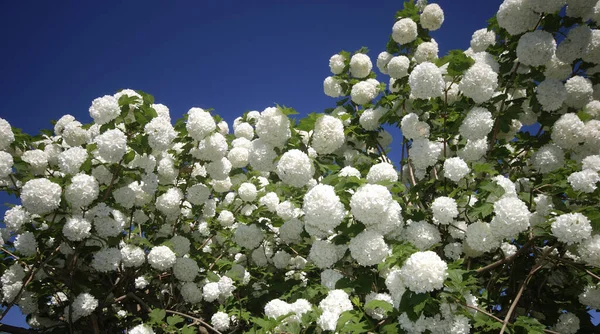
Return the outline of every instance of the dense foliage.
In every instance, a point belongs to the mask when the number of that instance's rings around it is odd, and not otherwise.
[[[556,333],[595,332],[588,310],[600,308],[600,190],[596,187],[600,179],[600,2],[593,0],[505,0],[487,27],[474,32],[469,51],[454,50],[439,59],[437,42],[428,33],[441,27],[445,16],[439,5],[408,1],[397,14],[386,50],[377,56],[376,67],[389,78],[389,85],[378,81],[366,49],[336,54],[329,59],[332,75],[323,82],[325,94],[336,99],[336,107],[298,119],[294,109],[280,106],[245,113],[230,126],[209,110],[193,108],[181,119],[171,122],[168,108],[146,93],[127,89],[95,99],[89,109],[93,124],[82,124],[69,114],[55,122],[53,129],[32,137],[0,119],[0,189],[21,200],[4,215],[0,266],[4,315],[14,304],[22,308],[34,333],[200,333],[213,332],[470,333]],[[393,145],[402,151],[402,161],[391,162],[386,155],[393,140],[383,126],[400,127],[404,137]],[[1,331],[22,332],[26,330],[0,324]]]

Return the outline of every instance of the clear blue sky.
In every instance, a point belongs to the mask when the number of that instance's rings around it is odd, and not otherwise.
[[[324,95],[322,81],[330,74],[328,64],[329,57],[343,49],[353,51],[367,45],[373,62],[386,45],[393,24],[395,12],[402,8],[402,0],[376,2],[348,0],[321,1],[317,0],[219,1],[4,1],[0,2],[0,116],[31,135],[51,126],[49,121],[70,113],[83,123],[92,121],[87,111],[94,98],[113,93],[122,88],[142,90],[155,96],[156,101],[170,107],[172,119],[177,119],[192,107],[212,108],[231,124],[234,118],[249,110],[261,110],[276,103],[293,107],[302,114],[321,111],[335,105],[334,100]],[[497,12],[501,0],[440,0],[436,1],[445,11],[446,19],[441,29],[432,34],[440,46],[440,56],[452,49],[468,49],[472,32],[487,25],[486,20]],[[23,315],[12,311],[2,322],[23,326]],[[15,201],[0,193],[0,204]],[[2,217],[5,208],[0,206]]]

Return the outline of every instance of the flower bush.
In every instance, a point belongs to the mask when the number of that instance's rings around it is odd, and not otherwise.
[[[588,311],[600,307],[600,189],[600,86],[600,2],[575,0],[505,0],[487,27],[474,32],[470,50],[454,50],[439,58],[437,44],[428,33],[443,25],[444,11],[438,4],[408,1],[396,15],[388,44],[375,61],[380,74],[390,76],[389,84],[378,81],[366,49],[333,55],[329,61],[332,74],[324,80],[324,93],[336,99],[335,107],[297,119],[292,108],[273,106],[241,115],[230,126],[210,110],[194,107],[173,124],[168,108],[144,92],[127,89],[93,100],[89,110],[93,123],[84,125],[68,114],[37,136],[27,135],[0,118],[0,190],[19,198],[21,203],[6,211],[2,230],[1,295],[5,313],[16,304],[26,315],[32,330],[47,333],[176,333],[274,332],[411,333],[556,333],[595,332]],[[389,161],[392,138],[383,127],[399,127],[405,136],[393,145],[402,151],[402,161]],[[22,329],[0,324],[0,330],[18,332]]]

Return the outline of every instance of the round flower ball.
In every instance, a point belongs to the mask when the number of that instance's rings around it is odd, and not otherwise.
[[[331,154],[340,148],[345,143],[344,127],[342,121],[335,117],[328,115],[323,115],[316,121],[312,138],[311,147],[319,154]]]
[[[372,67],[372,63],[370,59],[367,55],[360,53],[356,53],[358,54],[353,55],[350,61],[350,71],[352,76],[356,78],[364,78],[368,76],[371,71]]]
[[[541,105],[543,110],[550,111],[555,111],[560,109],[568,96],[567,90],[561,81],[554,79],[550,78],[545,80],[539,84],[536,88],[536,97]]]
[[[335,245],[328,241],[322,240],[315,240],[312,245],[311,249],[309,253],[309,259],[319,268],[323,269],[331,267],[339,259],[337,254],[337,250]]]
[[[435,253],[431,251],[426,251],[424,252],[417,252],[411,255],[405,262],[400,270],[400,275],[404,282],[406,288],[416,293],[424,293],[433,291],[437,289],[441,289],[447,276],[447,264]]]
[[[211,318],[211,323],[215,329],[219,331],[224,332],[228,330],[230,326],[230,319],[228,314],[220,311],[215,313],[214,313],[212,317]]]
[[[433,214],[433,222],[437,224],[441,224],[446,225],[452,222],[458,215],[458,209],[457,204],[455,200],[448,197],[442,196],[436,198],[432,203],[431,207]]]
[[[589,79],[579,76],[574,76],[566,81],[565,86],[567,93],[567,97],[565,103],[569,106],[575,108],[580,109],[586,106],[586,104],[592,100],[594,91],[592,83]]]
[[[121,111],[117,99],[113,96],[109,95],[105,95],[105,96],[94,99],[89,109],[90,116],[93,118],[95,123],[100,125],[105,124],[116,118],[120,115]]]
[[[500,6],[496,16],[499,26],[505,29],[511,35],[518,35],[534,27],[539,18],[538,14],[531,10],[528,4],[528,1],[518,0],[505,0]]]
[[[470,172],[470,169],[465,161],[459,157],[453,157],[445,160],[443,166],[444,172],[444,176],[449,179],[455,182],[459,182],[463,178]]]
[[[264,234],[258,226],[254,225],[246,225],[240,224],[237,228],[234,234],[233,239],[235,243],[244,248],[251,249],[255,249],[260,245],[264,238]]]
[[[72,178],[70,186],[69,184],[65,191],[65,198],[72,208],[77,208],[86,207],[93,203],[99,195],[99,185],[94,177],[83,173],[79,173]]]
[[[382,51],[378,56],[377,60],[376,65],[381,73],[385,74],[389,74],[387,72],[387,65],[389,62],[393,57],[393,55],[385,51]]]
[[[366,177],[367,181],[372,184],[383,182],[392,183],[398,181],[398,174],[393,165],[389,163],[385,162],[381,162],[372,166],[371,167]]]
[[[127,150],[127,137],[121,130],[117,129],[111,129],[95,137],[94,141],[97,145],[97,151],[99,156],[104,160],[109,163],[118,163],[126,152]]]
[[[40,178],[28,181],[24,184],[21,190],[21,199],[23,207],[30,213],[42,215],[50,212],[58,208],[60,205],[62,191],[60,186],[58,184],[54,183],[47,179]]]
[[[331,57],[329,61],[329,65],[330,69],[333,74],[341,74],[343,71],[345,67],[345,57],[339,54],[336,54]]]
[[[303,205],[305,228],[308,233],[316,237],[325,237],[332,233],[333,229],[339,225],[345,216],[345,211],[344,207],[332,186],[323,184],[318,184],[309,190],[304,196]]]
[[[395,42],[402,44],[406,44],[411,42],[416,39],[418,34],[417,29],[417,25],[412,19],[408,18],[403,18],[395,23],[392,29],[392,37]]]
[[[282,181],[287,184],[296,187],[302,187],[308,184],[308,183],[312,178],[315,172],[313,164],[307,154],[297,149],[293,149],[284,153],[277,164],[276,170],[277,174]]]
[[[210,113],[205,111],[201,108],[191,108],[188,112],[188,118],[186,123],[186,127],[189,136],[195,140],[199,141],[203,139],[212,132],[216,129],[216,123],[210,114]]]
[[[376,265],[384,261],[390,252],[389,248],[385,242],[383,237],[380,233],[370,230],[365,230],[352,239],[349,244],[349,249],[352,257],[357,261],[359,265],[366,266]]]
[[[492,129],[494,122],[491,112],[484,108],[480,107],[475,107],[468,112],[465,118],[461,124],[459,128],[459,133],[464,137],[468,139],[475,140],[486,137]]]
[[[170,248],[166,246],[156,246],[151,249],[148,255],[148,263],[155,269],[160,271],[164,271],[170,268],[175,264],[176,260],[176,256],[174,252]]]
[[[423,28],[432,31],[438,30],[441,26],[444,21],[444,12],[438,4],[428,4],[423,10],[420,16],[420,23]]]
[[[475,53],[484,51],[491,45],[495,44],[496,39],[496,35],[494,31],[490,31],[489,32],[487,28],[483,28],[478,30],[473,33],[470,43],[471,48]]]
[[[393,200],[390,191],[385,186],[374,184],[365,184],[358,188],[351,198],[350,203],[351,212],[355,218],[367,226],[378,224],[382,219],[381,214],[387,210]]]
[[[0,179],[3,179],[8,177],[12,172],[12,168],[14,163],[12,155],[6,152],[2,151],[0,151]]]
[[[464,74],[459,84],[459,88],[465,96],[472,98],[475,102],[480,104],[489,100],[493,95],[498,85],[498,77],[497,73],[493,71],[492,67],[482,62],[477,62],[469,68]]]
[[[275,147],[283,147],[291,135],[290,127],[290,122],[288,118],[279,108],[273,107],[269,107],[262,111],[256,123],[256,133],[260,139]]]
[[[551,60],[556,51],[556,42],[552,34],[546,31],[540,30],[534,30],[536,31],[524,33],[520,38],[516,50],[517,56],[520,63],[529,66],[540,66],[545,64]]]
[[[369,103],[377,96],[377,87],[372,82],[366,81],[361,81],[352,86],[351,93],[351,98],[353,102],[357,104],[362,105]]]
[[[190,258],[181,257],[177,258],[176,262],[173,267],[173,273],[177,279],[183,282],[192,282],[195,278],[199,272],[199,267],[196,261]]]
[[[90,236],[91,224],[89,220],[82,217],[69,217],[63,227],[63,234],[68,240],[73,241],[80,241]]]
[[[340,97],[343,93],[343,89],[341,85],[339,80],[333,77],[330,76],[325,79],[323,84],[324,88],[324,93],[328,96],[334,98]]]
[[[124,267],[138,267],[142,265],[145,261],[146,257],[145,253],[143,249],[139,247],[134,245],[129,244],[124,246],[120,249],[121,255],[121,260]]]
[[[532,154],[532,166],[541,173],[543,174],[552,172],[563,167],[565,162],[564,157],[564,153],[562,149],[557,144],[550,143],[543,146]]]
[[[0,150],[4,150],[8,148],[13,141],[15,140],[11,125],[4,119],[0,117]]]
[[[445,85],[441,70],[434,64],[430,62],[424,62],[419,64],[414,68],[409,77],[409,85],[411,89],[411,93],[415,98],[426,99],[442,96]]]
[[[568,213],[556,217],[551,226],[552,234],[557,237],[558,241],[566,243],[568,245],[579,243],[591,237],[592,228],[589,219],[581,213]]]
[[[408,70],[410,66],[410,60],[405,56],[401,55],[392,58],[387,65],[388,74],[395,79],[399,79],[404,77],[408,75]]]
[[[255,185],[251,183],[245,182],[246,183],[242,183],[238,189],[238,194],[242,200],[247,202],[251,202],[255,200],[257,196],[257,190]]]

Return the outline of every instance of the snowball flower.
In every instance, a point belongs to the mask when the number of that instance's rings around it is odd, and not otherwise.
[[[374,265],[383,262],[390,252],[389,248],[385,242],[383,237],[380,233],[370,230],[365,230],[350,240],[349,249],[352,257],[356,260],[359,265],[366,266]]]
[[[493,95],[498,85],[498,76],[489,65],[481,62],[477,62],[469,68],[464,74],[459,84],[459,88],[465,96],[472,98],[475,102],[480,104],[489,100]]]
[[[62,152],[58,156],[58,164],[61,172],[68,174],[74,174],[78,173],[81,167],[88,157],[88,153],[86,149],[76,146],[77,147],[72,147]]]
[[[563,103],[566,99],[568,95],[565,87],[562,82],[556,79],[549,78],[545,80],[539,84],[536,88],[536,97],[542,106],[542,109],[549,111],[553,111],[557,110],[561,108]]]
[[[497,237],[493,232],[490,224],[484,222],[478,221],[468,225],[466,232],[466,244],[471,248],[476,251],[481,252],[486,252],[496,248],[500,246],[500,241]]]
[[[361,81],[352,86],[351,93],[351,98],[353,102],[357,104],[362,105],[369,103],[377,96],[377,87],[372,82],[366,81]]]
[[[564,166],[564,153],[562,149],[558,146],[552,143],[550,143],[543,146],[532,154],[532,164],[534,168],[543,174],[552,172]]]
[[[6,152],[2,151],[0,151],[0,179],[7,178],[12,172],[13,163],[14,163],[12,155]]]
[[[455,200],[448,197],[442,196],[436,198],[431,205],[431,207],[433,214],[433,222],[437,224],[441,224],[446,225],[452,222],[458,215],[458,208]]]
[[[590,169],[585,169],[581,171],[572,173],[568,176],[567,180],[572,187],[576,191],[581,191],[585,193],[593,193],[596,189],[596,183],[600,181],[600,175],[598,175],[598,172]]]
[[[306,231],[311,235],[318,237],[325,237],[332,233],[333,229],[339,225],[345,216],[345,211],[344,206],[335,192],[333,186],[322,184],[318,184],[312,188],[305,194],[302,208],[305,213],[304,219]]]
[[[267,143],[275,147],[282,147],[286,143],[288,138],[290,138],[291,134],[289,127],[290,123],[288,118],[279,108],[273,107],[268,107],[261,113],[259,118],[256,123],[256,134]]]
[[[312,245],[308,258],[319,268],[323,269],[331,267],[334,264],[339,260],[336,249],[336,246],[328,241],[320,240],[315,240]]]
[[[443,79],[441,70],[434,64],[430,62],[424,62],[417,65],[410,74],[409,79],[409,86],[410,86],[412,95],[416,98],[425,99],[442,96],[445,83]]]
[[[176,215],[180,213],[180,207],[183,197],[182,191],[178,188],[172,187],[174,188],[170,188],[156,199],[156,208],[162,213],[167,216],[172,216]]]
[[[325,79],[323,83],[324,91],[325,95],[330,96],[328,97],[336,98],[343,95],[343,89],[340,83],[340,80],[330,76],[326,78]]]
[[[242,200],[247,202],[251,202],[255,200],[257,196],[257,190],[255,185],[251,183],[245,182],[246,183],[242,183],[238,189],[238,194]]]
[[[198,273],[200,269],[196,261],[190,258],[180,257],[176,261],[173,267],[173,272],[176,278],[181,281],[186,282],[193,282]]]
[[[486,27],[478,30],[473,33],[470,43],[471,48],[475,53],[485,51],[488,46],[495,44],[496,39],[496,35],[494,31],[488,31]]]
[[[411,243],[420,250],[426,250],[428,249],[437,243],[441,242],[441,236],[439,231],[437,227],[424,221],[413,221],[409,220],[405,229],[404,233],[404,237],[407,241]]]
[[[72,207],[76,209],[89,206],[99,196],[99,185],[94,177],[80,172],[71,179],[71,184],[66,187],[65,194],[65,198]]]
[[[88,293],[81,293],[76,297],[71,306],[72,310],[72,317],[74,320],[91,315],[98,306],[98,301],[95,297]],[[66,312],[66,318],[69,318],[68,312]]]
[[[574,76],[566,81],[565,86],[564,86],[567,91],[567,97],[565,102],[568,106],[579,109],[585,107],[587,103],[591,101],[594,91],[592,83],[589,79],[579,76]]]
[[[149,325],[141,324],[134,327],[127,332],[130,334],[153,334],[155,333]]]
[[[408,71],[410,64],[410,60],[405,56],[401,55],[392,58],[387,65],[388,74],[393,78],[398,79],[402,78],[408,75]]]
[[[14,243],[14,247],[16,251],[26,257],[34,256],[37,252],[37,247],[38,245],[34,235],[32,232],[27,231],[16,236]]]
[[[590,265],[595,267],[600,268],[600,235],[593,235],[595,236],[589,237],[580,243],[578,248],[578,252],[582,261]]]
[[[12,131],[11,125],[4,119],[0,117],[0,150],[4,150],[8,148],[10,144],[12,144],[13,143],[15,139],[14,134]]]
[[[387,65],[389,62],[393,57],[393,55],[385,51],[382,51],[378,56],[376,64],[380,72],[384,74],[388,74],[387,69]]]
[[[8,231],[12,231],[16,232],[20,230],[23,225],[31,221],[31,216],[21,205],[17,205],[6,211],[5,210],[4,219],[4,223]]]
[[[513,35],[517,35],[526,31],[534,27],[539,18],[539,15],[532,11],[528,5],[529,1],[523,0],[505,0],[500,6],[496,16],[500,27],[506,29],[509,34]]]
[[[237,228],[234,234],[233,239],[235,243],[244,248],[250,249],[254,249],[258,247],[261,243],[264,238],[264,234],[258,226],[254,225],[246,225],[241,224]]]
[[[409,43],[413,41],[417,38],[417,25],[412,19],[408,18],[402,18],[393,25],[392,32],[392,37],[394,41],[401,44],[405,44]]]
[[[202,299],[203,297],[203,293],[194,282],[187,282],[182,285],[180,292],[185,302],[193,304],[199,303]],[[219,284],[215,283],[217,286],[217,295],[218,293],[218,285]]]
[[[211,318],[211,322],[214,328],[219,331],[223,332],[229,329],[230,325],[230,319],[228,314],[220,311],[215,313],[214,313],[212,317]]]
[[[121,111],[117,99],[113,96],[109,95],[105,95],[105,96],[94,99],[89,109],[90,116],[93,118],[95,123],[100,125],[105,124],[116,118],[120,115]]]
[[[91,267],[100,272],[116,271],[119,267],[121,260],[121,254],[118,248],[111,247],[109,248],[105,248],[95,253],[91,265]]]
[[[47,179],[43,178],[29,180],[24,184],[21,190],[21,201],[23,206],[28,212],[41,215],[46,214],[58,208],[61,200],[61,188],[58,184],[54,183]]]
[[[433,31],[438,30],[441,26],[444,20],[444,12],[438,4],[428,4],[423,10],[420,16],[420,23],[423,28]]]
[[[530,213],[526,204],[517,197],[509,196],[505,196],[494,203],[494,211],[495,215],[490,224],[495,234],[501,238],[512,237],[526,230],[529,226],[529,221]]]
[[[552,329],[560,333],[565,334],[574,334],[578,332],[580,327],[580,320],[575,314],[566,312],[568,313],[562,313],[559,317],[557,323]]]
[[[328,115],[323,115],[316,121],[312,138],[311,145],[318,154],[331,154],[340,148],[345,143],[344,127],[342,121],[335,117]]]
[[[385,162],[381,162],[372,166],[371,167],[366,177],[367,181],[373,184],[381,182],[396,182],[398,179],[398,174],[393,165],[389,163]]]
[[[372,68],[372,63],[369,57],[366,54],[358,53],[353,55],[350,61],[350,71],[352,76],[356,78],[364,78],[368,76]]]
[[[148,263],[155,269],[160,271],[164,271],[170,268],[175,264],[176,260],[176,256],[174,252],[170,248],[166,246],[154,246],[150,251],[148,255]]]
[[[518,60],[523,64],[529,66],[540,66],[550,61],[556,50],[556,42],[552,34],[543,30],[534,30],[536,31],[526,33],[520,37],[516,50]]]
[[[62,229],[63,234],[68,240],[75,241],[80,241],[90,236],[91,224],[89,220],[82,217],[75,217],[77,216],[68,218]]]
[[[137,246],[128,244],[123,246],[120,251],[121,253],[121,260],[124,267],[139,267],[144,263],[146,258],[145,253],[143,249]]]
[[[360,125],[367,131],[373,131],[377,130],[380,125],[379,119],[388,111],[388,109],[380,106],[375,109],[371,108],[364,110],[360,116],[359,121]]]
[[[156,117],[146,124],[144,128],[144,132],[148,135],[148,142],[153,151],[157,152],[164,151],[170,148],[171,145],[177,134],[173,127],[167,119],[160,117]]]
[[[339,54],[335,54],[330,58],[329,63],[330,69],[333,74],[341,74],[343,71],[345,67],[345,58],[341,55]]]
[[[529,7],[536,12],[541,13],[553,13],[561,9],[565,4],[567,0],[529,0]]]
[[[564,149],[575,149],[583,140],[583,136],[585,124],[583,123],[575,113],[568,113],[561,116],[553,125],[552,130],[551,137],[555,144]]]
[[[589,219],[581,213],[568,213],[556,217],[551,226],[552,228],[552,233],[560,242],[564,242],[568,245],[581,242],[586,239],[591,237],[592,228]]]
[[[187,189],[186,200],[195,205],[202,205],[205,201],[209,199],[210,193],[210,189],[206,185],[202,184],[195,184]]]
[[[22,160],[30,165],[31,171],[34,175],[41,175],[45,173],[45,169],[47,168],[48,164],[49,155],[44,151],[38,149],[25,151],[21,157]],[[51,145],[46,146],[51,148]]]
[[[444,172],[444,176],[449,179],[455,182],[459,182],[463,178],[470,172],[470,168],[468,166],[466,162],[459,157],[453,157],[445,160],[443,166]]]
[[[210,114],[210,113],[205,111],[201,108],[191,108],[188,112],[188,118],[186,123],[186,127],[189,136],[195,140],[199,141],[203,139],[212,132],[216,130],[216,123]]]
[[[319,307],[323,312],[317,321],[317,325],[321,327],[324,330],[335,331],[339,317],[344,311],[352,310],[353,307],[348,295],[344,290],[331,290],[326,297],[319,303]]]
[[[280,179],[285,183],[295,187],[302,187],[308,184],[308,183],[312,178],[315,171],[314,166],[307,154],[297,149],[292,149],[283,154],[277,164],[276,171]]]
[[[411,147],[409,151],[409,155],[413,164],[414,164],[417,169],[425,169],[430,166],[434,165],[437,161],[442,151],[443,147],[443,143],[431,141],[425,138],[418,138],[414,139]]]
[[[430,130],[430,126],[426,122],[420,121],[418,115],[414,113],[409,113],[402,118],[401,123],[401,128],[403,136],[409,139],[424,138],[429,137]]]
[[[421,293],[430,292],[443,287],[443,284],[447,276],[447,264],[435,253],[431,251],[427,251],[423,252],[417,252],[411,255],[404,263],[400,271],[400,275],[402,278],[406,287],[410,290],[416,293]]]
[[[381,214],[387,211],[393,200],[390,192],[385,186],[374,184],[365,184],[358,188],[351,198],[350,203],[351,212],[353,216],[367,226],[379,224],[382,220]]]
[[[428,61],[434,61],[438,58],[438,54],[439,50],[438,45],[436,41],[432,39],[431,42],[424,42],[420,44],[415,51],[413,59],[418,63],[422,63]]]

